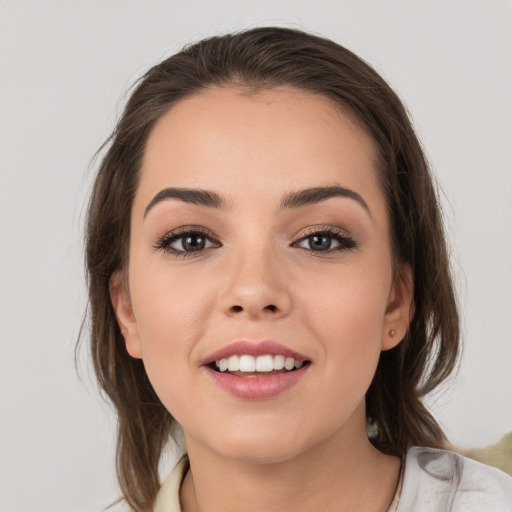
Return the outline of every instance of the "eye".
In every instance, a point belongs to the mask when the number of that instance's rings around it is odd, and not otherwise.
[[[217,242],[210,233],[203,229],[180,228],[180,229],[172,231],[163,236],[155,245],[155,248],[174,255],[186,257],[189,255],[212,248],[220,247],[220,243]]]
[[[321,229],[315,229],[297,241],[294,245],[298,247],[306,249],[313,252],[329,252],[354,248],[356,245],[355,241],[347,234],[343,231],[339,229],[329,228],[323,228]]]

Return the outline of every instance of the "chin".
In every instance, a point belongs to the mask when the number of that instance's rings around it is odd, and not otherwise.
[[[235,443],[230,445],[227,449],[222,451],[221,455],[229,459],[248,464],[260,464],[265,465],[282,463],[291,460],[297,456],[300,452],[297,445],[289,446],[283,446],[283,443],[270,446],[264,446],[262,442],[254,442],[241,444]]]
[[[272,464],[281,463],[293,459],[313,446],[315,442],[305,436],[303,431],[283,428],[273,424],[259,425],[253,424],[252,428],[241,429],[236,427],[227,428],[220,439],[212,440],[212,446],[221,455],[229,459],[251,464]]]

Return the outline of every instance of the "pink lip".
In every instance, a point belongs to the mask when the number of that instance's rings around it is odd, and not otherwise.
[[[233,355],[241,355],[246,354],[255,357],[266,355],[282,355],[286,357],[290,357],[300,361],[305,361],[310,359],[308,357],[290,349],[287,347],[281,344],[271,340],[266,340],[258,342],[251,342],[246,340],[242,340],[231,343],[215,352],[204,359],[201,364],[206,365],[224,358],[227,358]]]
[[[298,383],[306,374],[311,365],[308,365],[297,370],[279,374],[275,374],[267,376],[247,377],[241,377],[236,375],[221,373],[214,370],[207,366],[202,367],[215,384],[225,391],[238,398],[249,400],[260,400],[269,399],[277,396],[284,392]]]
[[[300,361],[312,361],[308,357],[272,340],[266,340],[258,342],[253,342],[246,340],[242,340],[231,343],[208,356],[202,363],[202,368],[213,382],[223,390],[236,397],[247,400],[263,400],[275,397],[297,384],[307,373],[311,365],[310,363],[296,370],[284,373],[266,375],[261,373],[256,376],[242,376],[217,372],[209,366],[212,362],[235,355],[249,355],[256,357],[263,355],[282,355]]]

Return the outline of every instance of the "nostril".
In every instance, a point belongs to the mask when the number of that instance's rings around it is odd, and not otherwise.
[[[273,304],[269,304],[263,308],[263,311],[267,311],[276,312],[279,308]],[[236,313],[244,311],[244,307],[243,307],[239,305],[232,305],[230,309],[231,311]]]

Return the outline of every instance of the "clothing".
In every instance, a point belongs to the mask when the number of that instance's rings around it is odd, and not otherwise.
[[[480,463],[449,451],[436,449],[415,447],[408,452],[405,464],[402,490],[396,512],[512,512],[512,477],[497,469]]]
[[[496,469],[449,451],[429,448],[413,447],[408,452],[396,495],[388,512],[512,512],[512,477]],[[179,501],[179,491],[181,483],[189,467],[186,455],[177,464],[159,492],[153,512],[181,512]]]

